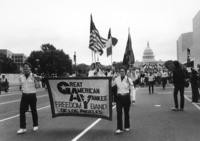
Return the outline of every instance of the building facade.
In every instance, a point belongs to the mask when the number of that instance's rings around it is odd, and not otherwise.
[[[0,49],[0,54],[3,54],[7,56],[5,57],[12,59],[12,57],[13,53],[10,51],[6,49]]]
[[[142,69],[146,66],[162,66],[164,63],[164,61],[160,60],[155,60],[155,56],[153,51],[150,47],[149,43],[148,41],[147,46],[144,51],[143,54],[141,63],[140,61],[136,61],[134,65],[137,69],[138,68]]]
[[[26,61],[27,57],[22,53],[13,53],[10,51],[6,49],[0,49],[0,54],[3,54],[7,56],[5,57],[12,59],[15,64],[16,62],[16,64],[20,69],[25,61]]]
[[[185,33],[181,34],[177,41],[177,59],[180,63],[184,64],[182,63],[186,63],[187,59],[187,48],[191,49],[193,44],[193,32],[187,32],[189,33]]]
[[[14,64],[15,62],[20,69],[27,58],[23,53],[16,53],[18,54],[13,54],[12,57],[12,59],[14,62]]]
[[[200,64],[200,10],[195,16],[193,19],[193,45],[191,51],[191,55],[193,59],[194,57],[194,65],[196,68],[197,64]]]
[[[143,57],[142,60],[143,64],[150,64],[155,63],[155,57],[152,49],[150,48],[149,43],[148,41],[147,46],[144,51],[143,53]]]

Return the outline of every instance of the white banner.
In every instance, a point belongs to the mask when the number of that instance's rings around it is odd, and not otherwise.
[[[96,117],[105,118],[111,120],[112,116],[112,108],[111,87],[111,79],[107,78],[101,78],[97,77],[99,78],[64,78],[54,79],[56,78],[49,79],[47,84],[48,88],[51,106],[52,114],[53,117],[60,116],[72,116],[70,115],[79,116],[83,116]]]

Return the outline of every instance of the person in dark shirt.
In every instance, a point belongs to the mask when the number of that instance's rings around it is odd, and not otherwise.
[[[191,69],[191,75],[190,79],[192,91],[192,102],[196,102],[197,103],[199,98],[198,83],[197,82],[198,80],[197,71],[192,68]]]
[[[185,83],[186,75],[183,69],[178,61],[174,61],[174,67],[175,67],[173,72],[173,76],[174,90],[174,101],[175,107],[171,109],[174,111],[179,111],[177,110],[183,111],[184,109],[184,87]],[[180,92],[180,108],[179,110],[178,97],[178,92]]]

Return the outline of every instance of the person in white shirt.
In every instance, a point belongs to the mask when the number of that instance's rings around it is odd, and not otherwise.
[[[122,112],[123,114],[122,110],[124,110],[124,125],[125,131],[130,131],[130,121],[129,114],[131,102],[130,97],[130,85],[133,85],[132,81],[126,76],[126,73],[124,68],[121,68],[120,71],[120,75],[114,79],[113,83],[113,87],[115,84],[117,87],[116,105],[117,115],[117,131],[116,129],[115,133],[118,134],[123,132],[123,127]]]
[[[96,68],[94,63],[92,64],[91,65],[90,69],[88,73],[88,77],[94,77],[95,76]]]
[[[148,76],[148,80],[149,90],[149,94],[151,94],[152,93],[153,95],[154,91],[154,83],[155,77],[153,73],[151,71]]]
[[[31,72],[31,66],[27,61],[23,66],[23,73],[25,73],[20,76],[20,80],[22,93],[20,105],[20,128],[17,132],[17,134],[22,134],[26,132],[26,115],[25,115],[29,108],[29,105],[31,110],[33,121],[33,131],[37,131],[38,129],[38,118],[37,109],[36,102],[37,104],[36,90],[35,83],[39,78]]]
[[[167,79],[168,75],[166,71],[164,69],[161,76],[162,80],[162,85],[164,91],[165,88],[167,83]]]

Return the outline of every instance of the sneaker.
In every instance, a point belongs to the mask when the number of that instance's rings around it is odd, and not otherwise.
[[[119,134],[123,132],[122,130],[118,129],[114,132],[117,134]]]
[[[28,130],[20,128],[17,132],[17,134],[23,134]]]
[[[128,132],[129,130],[130,132],[130,128],[125,128],[124,130]]]
[[[178,108],[173,108],[170,110],[174,111],[178,111]]]
[[[38,126],[34,126],[33,129],[33,131],[36,131],[40,128]]]

